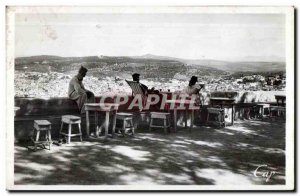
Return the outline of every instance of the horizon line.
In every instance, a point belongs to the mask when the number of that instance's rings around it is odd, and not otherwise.
[[[145,54],[141,55],[129,55],[131,56],[125,55],[95,55],[75,56],[64,56],[54,55],[42,54],[38,55],[22,56],[16,56],[13,58],[26,58],[42,56],[51,56],[65,58],[74,58],[93,57],[101,57],[99,56],[108,57],[128,57],[126,58],[134,57],[138,57],[149,56],[167,58],[171,58],[181,60],[189,60],[193,61],[200,60],[209,60],[216,61],[235,62],[286,62],[285,57],[273,56],[266,56],[266,58],[274,57],[276,58],[283,59],[279,61],[270,61],[255,59],[251,60],[243,59],[245,60],[239,59],[235,60],[231,59],[222,59],[214,58],[216,59],[210,58],[185,58],[169,56],[160,55],[148,53]],[[256,57],[262,57],[260,56],[253,56]],[[250,55],[248,58],[251,57]],[[246,58],[248,57],[243,57]]]

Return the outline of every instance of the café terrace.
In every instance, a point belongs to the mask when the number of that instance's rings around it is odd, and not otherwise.
[[[212,92],[200,95],[200,101],[193,97],[171,92],[162,92],[158,95],[141,95],[130,83],[127,87],[132,89],[132,94],[107,96],[97,95],[95,103],[85,103],[86,114],[80,114],[75,101],[62,97],[48,99],[23,97],[15,97],[14,138],[15,147],[14,160],[14,184],[19,185],[29,184],[38,185],[136,185],[142,184],[165,185],[192,185],[249,184],[257,185],[272,184],[285,184],[285,112],[285,97],[284,92],[275,91],[241,92]],[[276,174],[266,177],[259,172],[270,168],[276,170]]]

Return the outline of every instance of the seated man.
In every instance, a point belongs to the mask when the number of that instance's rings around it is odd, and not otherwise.
[[[81,113],[85,113],[84,103],[93,103],[95,102],[95,98],[93,93],[92,92],[85,89],[82,83],[83,78],[85,77],[88,70],[84,67],[80,67],[78,74],[72,78],[69,84],[68,95],[70,99],[75,100]]]
[[[140,74],[136,73],[135,72],[132,76],[133,80],[134,81],[138,83],[139,83],[140,86],[142,90],[145,95],[151,93],[149,94],[154,93],[159,94],[159,91],[158,90],[154,90],[154,87],[150,89],[145,85],[139,82],[140,80]]]

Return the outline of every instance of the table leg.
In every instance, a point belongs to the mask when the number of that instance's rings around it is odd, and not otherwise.
[[[232,114],[231,121],[231,125],[234,125],[234,121],[235,111],[234,105],[232,105]]]
[[[187,128],[187,123],[188,113],[188,109],[186,107],[185,112],[185,128]]]
[[[177,110],[175,106],[174,111],[174,130],[176,133],[177,129]]]
[[[194,111],[192,108],[191,113],[191,118],[190,131],[191,131],[193,127],[194,117]]]
[[[109,111],[106,111],[105,125],[105,137],[106,139],[108,135],[109,121]]]
[[[87,138],[91,137],[90,136],[90,125],[89,116],[89,112],[90,111],[86,110],[86,130]]]
[[[51,132],[51,128],[52,130],[51,126],[49,126],[48,133],[49,146],[49,150],[50,150],[52,143]]]
[[[99,137],[100,133],[98,122],[98,113],[99,112],[95,111],[95,131],[96,137]]]
[[[114,112],[113,122],[112,135],[112,137],[114,137],[116,126],[116,121],[117,111]]]

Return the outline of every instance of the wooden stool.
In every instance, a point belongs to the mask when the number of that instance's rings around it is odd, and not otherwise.
[[[285,117],[286,109],[286,108],[282,106],[270,106],[270,117],[272,117],[273,113],[271,113],[275,111],[276,112],[278,117],[279,117],[281,113],[283,117],[284,115]]]
[[[150,120],[149,131],[151,131],[151,128],[154,127],[160,128],[164,128],[164,132],[166,133],[167,132],[167,128],[170,128],[170,113],[154,112],[150,112]],[[154,125],[153,123],[153,119],[162,119],[164,123],[163,125]],[[168,125],[167,123],[168,120]]]
[[[211,120],[209,117],[212,115],[217,115],[217,122],[218,123],[220,127],[224,126],[225,128],[226,124],[225,121],[225,117],[224,113],[225,113],[224,109],[220,108],[207,108],[208,113],[207,116],[207,123],[214,123],[216,122],[215,120]]]
[[[71,141],[71,137],[78,136],[80,136],[80,141],[82,141],[81,123],[81,117],[70,115],[64,115],[63,117],[62,115],[61,127],[59,135],[60,136],[62,135],[67,136],[67,143],[69,144]],[[79,133],[75,134],[72,134],[72,125],[76,125],[76,124],[78,125]],[[64,124],[68,124],[68,133],[64,133],[63,130],[63,126]]]
[[[47,144],[49,145],[49,149],[50,151],[52,142],[51,137],[51,123],[47,120],[34,120],[34,124],[32,140],[33,141],[35,150],[37,149],[37,145],[40,144]],[[46,133],[44,135],[46,140],[42,141],[38,140],[40,139],[40,132],[42,131]],[[36,135],[35,133],[36,131]],[[35,140],[34,138],[35,136]]]
[[[120,130],[121,131],[123,136],[124,136],[126,131],[131,130],[132,134],[132,136],[134,135],[134,131],[133,118],[133,114],[127,113],[117,113],[116,116],[116,120],[118,120],[122,121],[122,125],[118,127],[116,123],[116,130]],[[126,126],[126,124],[128,125],[130,126]],[[130,123],[125,123],[128,122]]]
[[[257,104],[256,107],[258,107],[258,112],[259,112],[258,114],[260,118],[262,118],[270,116],[270,104]],[[268,114],[265,113],[266,108],[268,110]]]

